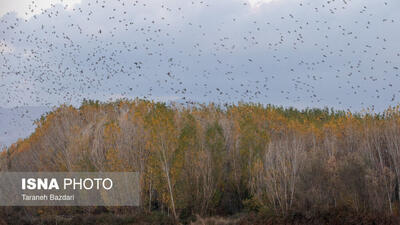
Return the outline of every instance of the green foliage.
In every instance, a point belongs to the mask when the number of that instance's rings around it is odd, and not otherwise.
[[[27,139],[18,141],[0,155],[0,170],[21,171],[139,171],[141,175],[141,198],[142,210],[160,212],[160,218],[169,213],[177,219],[191,221],[197,213],[203,216],[215,214],[233,214],[241,211],[256,212],[267,215],[291,215],[299,212],[305,215],[312,215],[343,207],[349,210],[393,214],[399,209],[400,155],[398,148],[400,144],[400,108],[391,108],[382,114],[366,113],[353,113],[328,109],[306,109],[302,110],[250,103],[223,106],[214,104],[185,107],[137,99],[130,101],[124,99],[105,103],[85,99],[79,109],[63,105],[39,119],[34,133]],[[95,222],[102,223],[97,217]]]

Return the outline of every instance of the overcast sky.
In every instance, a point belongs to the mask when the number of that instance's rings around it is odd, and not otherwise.
[[[328,1],[314,0],[303,1],[293,0],[218,0],[188,1],[184,0],[152,1],[117,0],[113,1],[95,0],[32,1],[24,0],[0,0],[0,107],[7,108],[18,106],[56,106],[63,103],[79,105],[83,98],[106,100],[137,97],[161,100],[230,103],[241,101],[299,107],[331,107],[356,111],[373,106],[378,112],[399,102],[400,32],[400,0],[332,0]]]

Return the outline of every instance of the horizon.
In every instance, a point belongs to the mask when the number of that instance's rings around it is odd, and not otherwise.
[[[16,118],[24,118],[28,120],[20,122],[11,123],[0,123],[0,134],[4,134],[0,138],[0,152],[4,149],[8,148],[19,140],[23,140],[31,135],[37,127],[34,122],[63,106],[61,105],[50,107],[42,106],[27,106],[8,108],[4,108],[0,106],[0,118],[5,118],[9,121],[16,121]],[[150,99],[136,98],[134,99],[117,99],[115,100],[102,102],[98,100],[85,99],[80,105],[73,105],[63,104],[66,106],[71,106],[78,110],[87,103],[97,103],[101,105],[113,104],[121,101],[131,103],[135,101],[148,101],[156,103],[163,103],[170,107],[180,106],[184,108],[191,107],[200,108],[214,105],[219,108],[226,110],[228,107],[244,105],[251,105],[260,106],[264,108],[271,107],[278,109],[279,108],[285,110],[294,110],[301,114],[309,111],[316,110],[327,111],[330,113],[350,113],[353,115],[364,117],[365,115],[382,116],[389,110],[398,108],[400,105],[391,107],[389,107],[383,111],[379,112],[373,111],[371,108],[356,112],[348,110],[343,110],[325,107],[321,108],[315,107],[311,108],[307,107],[303,108],[295,108],[297,107],[279,105],[265,104],[253,102],[242,102],[217,104],[213,102],[201,103],[181,103],[174,101],[158,101]],[[3,115],[7,112],[13,112],[12,116],[7,118],[7,115]],[[21,129],[16,129],[15,125],[23,126],[25,128]],[[17,130],[17,133],[11,131],[14,131]]]

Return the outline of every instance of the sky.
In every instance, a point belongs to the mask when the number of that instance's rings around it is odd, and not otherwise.
[[[389,0],[217,0],[188,1],[184,0],[136,0],[72,0],[54,1],[0,0],[0,107],[6,109],[26,107],[53,107],[62,104],[79,105],[84,98],[106,101],[122,98],[144,98],[158,101],[235,103],[240,102],[251,102],[301,108],[312,107],[326,107],[359,112],[368,108],[380,112],[399,103],[400,71],[400,1]],[[8,117],[0,116],[0,120],[11,121]]]

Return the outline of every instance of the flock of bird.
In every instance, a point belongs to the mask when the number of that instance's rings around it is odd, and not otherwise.
[[[78,106],[83,99],[109,100],[136,97],[166,101],[176,101],[182,104],[213,101],[218,103],[253,102],[300,107],[331,107],[354,110],[370,107],[381,109],[397,103],[400,61],[399,3],[394,0],[390,1],[334,0],[309,1],[274,0],[252,7],[247,0],[154,1],[136,0],[83,0],[77,5],[57,4],[42,10],[34,0],[29,5],[29,9],[23,16],[10,11],[0,18],[0,106],[5,107],[40,105],[49,107],[65,103]]]

